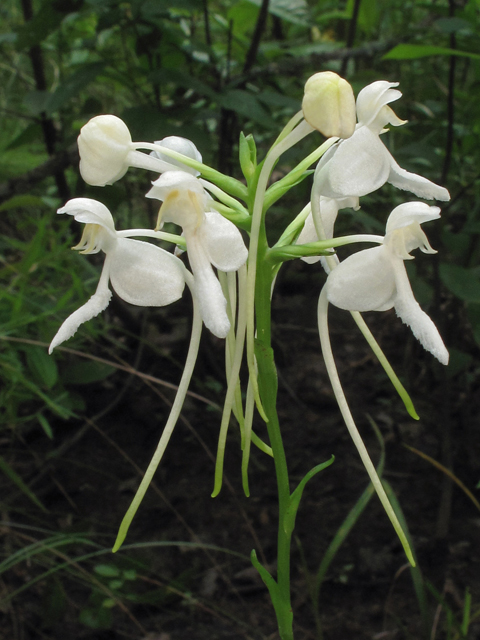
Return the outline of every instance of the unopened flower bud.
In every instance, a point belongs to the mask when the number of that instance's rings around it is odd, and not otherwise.
[[[315,74],[306,82],[302,107],[305,120],[313,127],[327,137],[337,136],[341,138],[349,138],[355,131],[356,122],[355,99],[351,85],[345,80],[333,72],[328,71]]]
[[[192,141],[182,137],[176,136],[169,136],[159,141],[155,141],[155,144],[168,149],[175,151],[201,163],[202,161],[202,156]],[[174,171],[178,168],[192,175],[196,176],[200,175],[200,172],[186,165],[180,161],[163,154],[159,151],[154,151],[149,154],[173,165]]]
[[[93,118],[82,128],[78,140],[78,144],[80,156],[80,171],[83,178],[88,184],[95,186],[103,186],[113,183],[124,175],[128,169],[129,165],[127,157],[132,147],[132,139],[127,125],[119,118],[113,115],[101,115]]]

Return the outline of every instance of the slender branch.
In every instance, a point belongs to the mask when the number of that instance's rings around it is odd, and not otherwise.
[[[29,50],[29,55],[32,65],[34,78],[37,91],[47,91],[47,84],[44,71],[44,65],[42,51],[39,44],[35,44]],[[47,151],[49,156],[54,156],[57,138],[57,132],[53,120],[47,116],[45,112],[40,113],[40,121]],[[61,199],[65,201],[70,198],[70,191],[63,169],[59,166],[54,173],[58,193]],[[32,0],[21,0],[23,14],[25,22],[32,21],[33,15]]]
[[[269,0],[263,0],[262,3],[257,20],[254,33],[245,60],[243,71],[244,74],[249,72],[255,63],[261,39],[266,27],[267,20],[268,16]]]
[[[208,4],[208,0],[203,0],[204,27],[205,29],[205,38],[207,46],[210,47],[212,46],[212,41],[210,27],[209,13]]]
[[[355,0],[353,10],[352,16],[350,20],[348,33],[347,38],[346,46],[349,51],[352,47],[355,40],[356,30],[361,0]],[[347,66],[350,56],[344,56],[341,67],[340,74],[343,77],[345,77]]]
[[[455,107],[454,103],[455,83],[456,60],[456,56],[450,56],[449,67],[447,106],[447,116],[448,120],[447,129],[447,137],[445,147],[445,155],[441,178],[441,183],[445,185],[450,167],[453,147],[454,135],[454,125]],[[450,17],[455,17],[455,0],[450,0],[449,5],[449,13]],[[450,34],[450,49],[456,49],[456,40],[455,33]]]

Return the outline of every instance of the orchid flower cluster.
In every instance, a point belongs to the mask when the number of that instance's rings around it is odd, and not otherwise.
[[[85,225],[77,250],[84,254],[103,252],[106,258],[95,294],[64,322],[50,344],[50,352],[75,334],[78,328],[108,307],[113,291],[122,299],[136,306],[157,307],[173,304],[188,286],[193,300],[193,319],[190,346],[174,405],[148,469],[121,526],[114,550],[119,548],[165,450],[183,403],[193,371],[203,324],[216,338],[225,339],[227,392],[220,429],[214,495],[220,491],[226,435],[232,412],[240,427],[243,454],[242,479],[248,496],[248,462],[251,443],[275,459],[279,480],[279,500],[283,534],[291,537],[292,519],[304,484],[291,494],[288,481],[282,480],[286,468],[276,412],[276,375],[270,335],[271,303],[276,275],[285,261],[299,258],[313,264],[320,260],[327,277],[318,301],[319,333],[323,354],[339,406],[368,473],[412,563],[411,552],[350,412],[339,380],[329,340],[327,317],[329,303],[351,313],[413,417],[417,417],[409,398],[359,312],[394,310],[428,352],[445,365],[449,355],[434,323],[415,301],[405,266],[415,249],[434,254],[421,225],[440,218],[440,208],[413,200],[396,207],[386,219],[385,235],[333,236],[339,210],[360,207],[360,199],[388,183],[425,200],[448,201],[448,190],[400,167],[381,140],[388,127],[405,125],[388,105],[402,97],[396,83],[377,81],[362,89],[355,100],[351,86],[332,71],[312,75],[306,84],[302,108],[287,124],[261,163],[257,163],[255,142],[251,135],[240,139],[240,164],[245,179],[241,181],[227,176],[202,163],[202,157],[192,142],[176,135],[153,143],[133,142],[127,125],[113,114],[94,117],[82,129],[78,139],[81,175],[88,184],[101,187],[118,181],[131,167],[149,170],[154,181],[146,197],[160,202],[156,229],[116,230],[111,212],[97,200],[76,197],[58,211]],[[310,178],[315,163],[310,201],[292,220],[273,247],[267,241],[267,213],[276,201],[299,182]],[[272,171],[282,153],[317,131],[327,139],[279,181],[269,185]],[[353,243],[373,244],[340,262],[334,248]],[[252,429],[255,407],[267,426],[269,442],[264,442]],[[284,577],[276,581],[254,560],[275,601],[285,597],[275,587]],[[249,376],[246,394],[241,393],[240,370],[245,350]],[[181,229],[181,236],[161,230],[167,221]],[[152,243],[151,239],[170,243],[174,251],[168,251]],[[289,625],[282,617],[281,629]]]

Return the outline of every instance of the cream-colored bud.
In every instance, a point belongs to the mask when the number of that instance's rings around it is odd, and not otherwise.
[[[101,115],[93,118],[82,128],[78,140],[80,159],[80,172],[83,178],[89,185],[102,186],[113,183],[124,175],[128,169],[129,165],[127,157],[132,147],[132,139],[127,125],[119,118],[113,115]]]
[[[348,138],[354,134],[356,123],[355,98],[350,84],[334,72],[327,71],[314,74],[306,83],[302,107],[305,120],[313,127],[327,137],[337,136],[341,138]]]

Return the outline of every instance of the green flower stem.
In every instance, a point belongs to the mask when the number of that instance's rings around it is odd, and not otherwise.
[[[149,237],[154,238],[158,240],[163,240],[172,243],[176,244],[184,249],[186,248],[186,243],[185,239],[181,236],[174,234],[168,233],[161,231],[156,231],[148,229],[128,229],[130,230],[118,231],[116,233],[118,237],[124,237],[128,238],[133,237]]]
[[[266,211],[289,189],[301,180],[308,168],[323,156],[329,148],[338,141],[338,138],[332,137],[327,140],[310,154],[285,176],[270,186],[265,195],[264,206],[264,211]]]
[[[273,453],[278,491],[279,519],[277,557],[277,578],[275,582],[266,581],[276,614],[281,640],[293,640],[293,616],[290,595],[290,552],[292,532],[285,526],[291,501],[289,480],[287,464],[276,407],[277,393],[277,375],[271,345],[271,290],[274,276],[272,266],[265,258],[268,248],[264,224],[262,224],[258,236],[257,272],[255,298],[257,336],[255,353],[258,370],[258,378],[261,401],[267,417],[267,427],[270,443]]]
[[[363,242],[378,244],[383,243],[383,236],[364,234],[353,235],[323,240],[316,242],[297,245],[275,246],[270,249],[268,253],[268,259],[276,263],[301,257],[314,256],[323,254],[333,248],[349,244]]]
[[[284,138],[269,151],[262,165],[256,186],[253,206],[250,241],[249,254],[247,266],[248,270],[246,307],[247,311],[247,362],[254,395],[258,410],[263,419],[267,421],[266,415],[260,401],[257,378],[255,367],[254,341],[255,335],[255,287],[260,228],[264,223],[264,200],[268,182],[274,166],[281,154],[312,132],[312,128],[303,121]],[[270,299],[270,292],[268,298]]]
[[[379,361],[402,401],[407,411],[412,418],[416,420],[420,419],[416,411],[412,401],[407,391],[398,378],[398,377],[387,359],[380,346],[370,331],[363,318],[359,312],[351,311],[351,315],[365,338],[367,342]]]
[[[216,185],[202,178],[199,179],[199,180],[203,187],[218,198],[218,200],[235,211],[241,214],[246,218],[250,218],[247,209],[240,204],[236,199],[230,196],[221,189]]]
[[[225,175],[206,165],[180,153],[157,144],[144,142],[133,143],[133,149],[144,149],[158,152],[163,155],[179,161],[188,166],[193,168],[201,173],[204,178],[214,182],[222,189],[232,195],[245,201],[247,194],[247,187],[237,179]],[[181,170],[180,166],[177,170]]]

